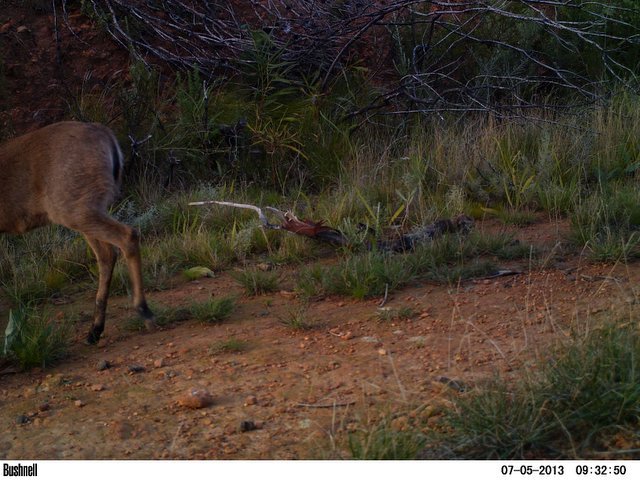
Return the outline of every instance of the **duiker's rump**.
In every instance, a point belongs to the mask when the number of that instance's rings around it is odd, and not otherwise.
[[[115,247],[119,248],[126,259],[132,284],[134,306],[143,318],[148,329],[153,329],[155,325],[153,314],[147,305],[143,290],[138,234],[136,230],[115,220],[108,215],[108,208],[117,196],[123,171],[123,155],[113,132],[103,125],[70,121],[57,123],[8,141],[0,146],[0,232],[19,234],[50,223],[59,224],[82,233],[96,255],[99,268],[99,280],[93,324],[87,338],[88,343],[96,344],[104,328],[106,307],[113,269],[117,258]]]

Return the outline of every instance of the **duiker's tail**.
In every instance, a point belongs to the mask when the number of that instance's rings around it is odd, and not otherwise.
[[[112,168],[113,176],[117,184],[120,184],[123,171],[124,159],[122,151],[116,138],[112,134],[111,139],[111,152]]]

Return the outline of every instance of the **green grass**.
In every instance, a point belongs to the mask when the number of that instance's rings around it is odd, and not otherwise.
[[[226,340],[217,342],[212,345],[209,349],[209,355],[217,355],[229,353],[240,353],[245,351],[249,348],[249,344],[247,341],[233,337]]]
[[[411,307],[406,305],[398,308],[387,307],[383,307],[379,308],[376,312],[377,319],[381,321],[386,322],[402,320],[408,320],[416,316],[417,312]]]
[[[636,456],[638,451],[616,451],[612,440],[619,436],[631,444],[639,442],[638,423],[640,416],[640,333],[634,321],[621,324],[610,324],[573,338],[572,342],[558,350],[552,360],[537,373],[514,382],[497,378],[476,390],[455,400],[455,407],[445,416],[446,438],[440,438],[441,447],[450,452],[452,458],[505,459],[540,458],[587,458],[605,453],[608,458]]]
[[[249,269],[233,273],[232,275],[237,282],[244,288],[246,294],[250,296],[262,295],[278,291],[279,287],[278,283],[279,275],[275,272],[268,272],[260,270],[256,268],[257,269]]]
[[[219,323],[229,318],[236,308],[237,307],[235,298],[231,297],[222,297],[218,298],[213,298],[207,301],[198,303],[194,303],[190,305],[189,310],[193,318],[201,322],[208,323]]]
[[[514,244],[510,236],[491,236],[476,232],[466,237],[448,235],[419,247],[415,251],[403,254],[389,254],[373,251],[345,256],[337,265],[327,266],[315,265],[302,269],[298,277],[298,289],[306,298],[321,295],[343,295],[361,299],[383,295],[386,291],[390,292],[415,281],[431,281],[439,283],[456,283],[461,280],[488,275],[496,271],[497,267],[491,258],[480,258],[487,256],[501,258],[527,258],[531,252],[530,248],[522,244]]]
[[[309,318],[308,313],[308,307],[304,305],[297,309],[293,309],[288,311],[285,316],[279,319],[281,324],[291,329],[299,331],[304,331],[311,330],[317,327],[317,322]]]
[[[640,331],[635,319],[627,322],[609,323],[588,331],[576,332],[546,356],[547,361],[540,368],[509,379],[496,376],[479,383],[464,393],[457,392],[436,408],[428,405],[412,410],[410,415],[393,405],[389,414],[369,412],[366,416],[357,416],[331,436],[331,445],[324,450],[327,457],[362,459],[489,459],[512,460],[535,459],[633,459],[638,457],[640,441],[638,422],[640,415]]]
[[[424,447],[426,438],[418,424],[406,416],[406,412],[397,412],[393,414],[372,415],[373,418],[364,419],[356,423],[347,436],[346,447],[349,459],[358,460],[410,460],[416,458]]]
[[[603,186],[594,193],[580,200],[577,205],[571,217],[571,225],[570,240],[577,246],[586,249],[593,260],[611,262],[640,257],[640,194],[634,185],[616,184]]]
[[[150,307],[156,317],[156,325],[162,327],[182,322],[193,319],[205,323],[219,323],[229,318],[236,308],[236,302],[234,297],[221,297],[212,299],[202,302],[194,302],[187,306],[170,307],[161,305],[151,304]],[[138,316],[130,316],[125,323],[124,328],[129,331],[142,332],[146,329],[143,319]]]
[[[32,305],[21,305],[10,311],[10,323],[13,327],[13,333],[8,340],[8,348],[7,357],[15,361],[21,368],[27,369],[34,367],[47,368],[66,356],[70,342],[71,332],[70,323],[63,319],[59,320],[54,318],[48,313],[37,308]]]
[[[193,315],[189,308],[179,307],[170,307],[162,305],[152,304],[149,305],[155,316],[157,326],[163,327],[182,322],[193,318]],[[127,318],[124,325],[124,328],[129,331],[140,332],[146,331],[145,320],[136,315]]]

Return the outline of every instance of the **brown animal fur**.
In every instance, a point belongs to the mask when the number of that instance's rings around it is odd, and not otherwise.
[[[96,344],[103,330],[110,283],[117,255],[116,246],[123,254],[127,263],[133,289],[133,303],[149,330],[155,326],[154,317],[146,302],[143,290],[138,233],[132,228],[116,221],[107,214],[108,208],[117,196],[122,174],[123,156],[114,134],[106,127],[95,123],[60,122],[11,140],[0,146],[0,232],[19,234],[50,223],[62,225],[82,233],[96,255],[99,268],[99,280],[93,324],[86,341]]]

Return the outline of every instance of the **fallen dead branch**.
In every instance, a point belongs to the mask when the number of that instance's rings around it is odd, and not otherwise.
[[[276,208],[268,206],[263,208],[254,205],[222,201],[209,200],[189,203],[190,206],[202,206],[214,204],[252,210],[256,212],[264,228],[282,230],[317,240],[326,242],[336,246],[347,246],[351,244],[347,237],[340,231],[325,224],[324,220],[316,221],[305,219],[300,219],[291,211],[282,211]],[[428,243],[447,233],[455,233],[468,234],[474,226],[473,219],[465,215],[460,215],[452,219],[442,219],[428,225],[419,227],[406,234],[401,235],[389,240],[383,239],[378,239],[375,244],[366,243],[367,248],[371,249],[374,245],[378,251],[400,253],[414,250],[417,246]],[[265,211],[278,218],[280,224],[271,223],[267,217]]]
[[[347,245],[349,242],[343,233],[333,228],[326,226],[323,221],[316,222],[309,220],[300,220],[290,211],[285,212],[270,206],[262,208],[253,205],[222,201],[211,201],[192,202],[188,205],[195,206],[201,206],[214,204],[252,210],[256,212],[264,228],[283,230],[296,234],[337,245]],[[269,212],[279,219],[280,224],[276,224],[269,222],[265,211]]]

